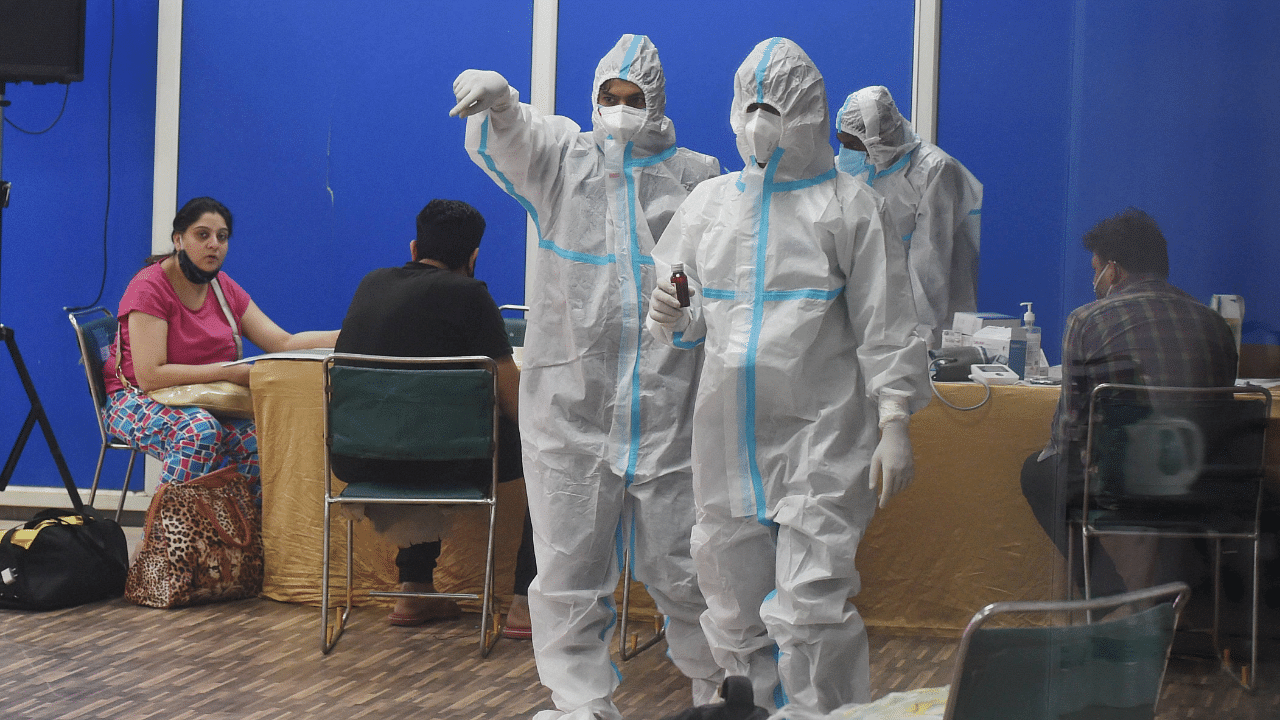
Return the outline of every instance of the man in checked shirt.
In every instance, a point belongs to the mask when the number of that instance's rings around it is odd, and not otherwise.
[[[1101,383],[1208,387],[1233,385],[1236,379],[1237,351],[1232,332],[1220,315],[1167,281],[1169,267],[1166,241],[1154,219],[1133,207],[1102,221],[1084,235],[1083,245],[1092,255],[1096,300],[1074,310],[1068,318],[1063,343],[1062,390],[1047,448],[1027,459],[1022,469],[1021,486],[1036,518],[1065,556],[1070,541],[1065,520],[1067,506],[1079,503],[1084,483],[1082,458],[1087,422],[1087,407],[1092,389]],[[1101,551],[1093,555],[1092,581],[1098,597],[1154,585],[1158,539],[1148,536],[1100,537]]]

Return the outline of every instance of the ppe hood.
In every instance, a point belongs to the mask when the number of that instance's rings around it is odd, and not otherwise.
[[[731,125],[737,139],[737,146],[741,157],[750,167],[752,155],[749,144],[745,142],[745,130],[748,117],[747,108],[754,103],[767,104],[780,111],[783,125],[778,147],[782,152],[773,176],[775,181],[788,181],[815,177],[833,168],[834,160],[831,152],[829,116],[823,79],[813,62],[799,46],[786,38],[774,38],[760,42],[750,53],[735,74]]]
[[[646,102],[646,122],[633,138],[635,154],[642,156],[656,154],[676,144],[674,126],[665,116],[665,77],[656,47],[646,35],[625,34],[600,61],[595,72],[591,98],[593,135],[597,145],[605,149],[607,132],[599,126],[595,109],[597,96],[602,85],[610,79],[626,80],[641,88]]]
[[[848,96],[840,110],[837,120],[837,131],[857,136],[866,146],[870,160],[878,170],[885,170],[921,143],[909,121],[902,116],[887,88],[880,86],[871,86],[857,91]]]

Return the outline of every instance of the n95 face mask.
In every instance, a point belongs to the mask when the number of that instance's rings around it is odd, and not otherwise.
[[[624,105],[608,106],[597,106],[597,121],[602,129],[616,141],[624,144],[631,141],[638,133],[645,123],[647,116],[647,110],[634,108]]]
[[[749,114],[744,130],[744,141],[756,159],[757,163],[767,163],[779,144],[782,132],[782,117],[762,110],[755,110]]]

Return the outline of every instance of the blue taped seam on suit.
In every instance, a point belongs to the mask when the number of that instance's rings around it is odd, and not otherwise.
[[[541,242],[542,234],[540,228],[540,224],[537,212],[529,200],[517,192],[511,182],[502,172],[498,170],[495,162],[487,150],[489,136],[490,118],[486,116],[481,125],[481,141],[477,152],[481,156],[490,172],[498,179],[507,193],[519,202],[533,220]]]

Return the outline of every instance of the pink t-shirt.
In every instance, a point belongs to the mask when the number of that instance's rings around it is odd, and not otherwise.
[[[198,365],[236,360],[236,349],[231,328],[211,287],[201,308],[195,312],[183,305],[158,262],[139,271],[130,282],[120,302],[118,313],[120,338],[123,351],[123,374],[136,386],[137,382],[133,367],[127,316],[136,310],[168,322],[166,355],[168,363]],[[250,305],[251,297],[225,273],[219,273],[218,279],[228,304],[239,324]],[[122,389],[123,385],[116,376],[116,349],[113,343],[104,370],[106,390],[110,394]]]

